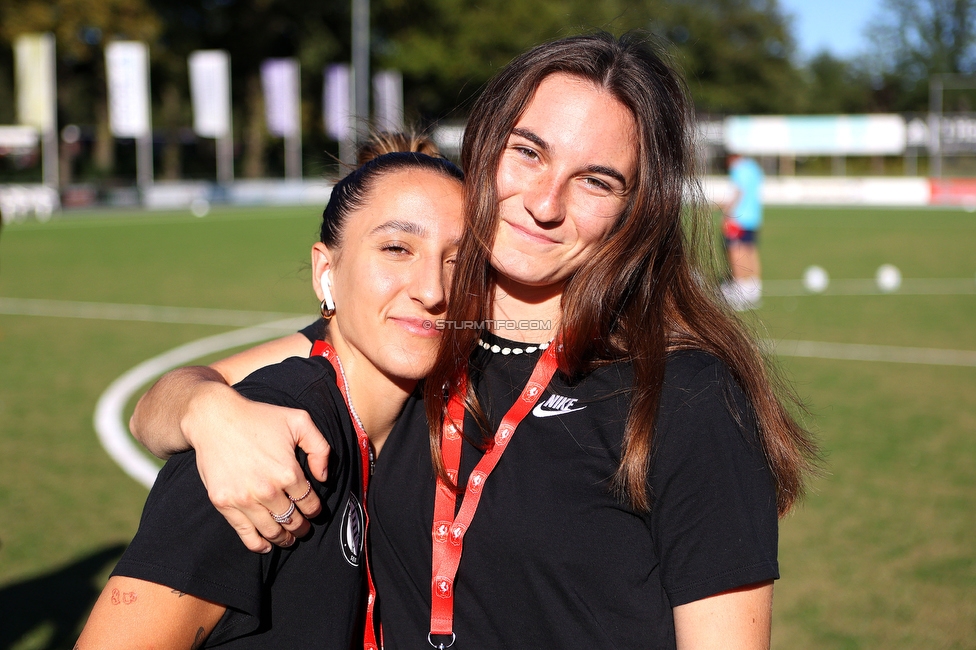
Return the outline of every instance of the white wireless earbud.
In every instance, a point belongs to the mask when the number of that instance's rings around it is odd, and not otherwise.
[[[331,289],[331,270],[326,270],[321,276],[320,281],[320,285],[323,295],[323,300],[325,307],[329,310],[335,310],[335,304]]]

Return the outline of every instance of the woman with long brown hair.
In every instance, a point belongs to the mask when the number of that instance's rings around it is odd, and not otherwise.
[[[794,505],[817,449],[781,402],[756,345],[721,300],[701,244],[707,231],[693,170],[691,107],[678,74],[639,37],[599,34],[563,39],[534,48],[514,60],[487,86],[471,115],[464,139],[466,233],[461,242],[448,313],[436,326],[445,330],[437,361],[426,383],[426,404],[410,399],[376,466],[371,496],[371,545],[386,648],[441,647],[481,648],[602,647],[757,648],[769,646],[772,581],[777,578],[777,519]],[[260,524],[260,532],[274,541],[291,533]]]

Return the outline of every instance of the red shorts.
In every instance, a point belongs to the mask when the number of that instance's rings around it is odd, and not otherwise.
[[[758,231],[743,228],[733,219],[725,217],[722,224],[722,230],[726,245],[736,242],[741,243],[756,243],[758,238]]]

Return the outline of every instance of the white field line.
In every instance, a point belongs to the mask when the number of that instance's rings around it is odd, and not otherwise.
[[[233,331],[201,339],[175,348],[161,355],[147,360],[128,371],[113,382],[98,399],[94,415],[94,428],[103,447],[109,455],[129,475],[147,488],[151,487],[159,470],[159,465],[134,442],[122,417],[125,406],[133,394],[152,380],[173,368],[187,364],[206,355],[232,348],[255,343],[294,332],[311,322],[308,316],[302,316]]]
[[[94,426],[103,447],[124,471],[147,488],[151,487],[159,470],[157,463],[135,444],[122,417],[124,407],[134,393],[153,379],[171,369],[183,365],[208,354],[293,332],[307,323],[306,318],[296,318],[231,332],[195,341],[148,360],[130,370],[113,382],[100,397],[94,414]],[[874,361],[976,367],[976,352],[972,351],[781,340],[764,342],[765,346],[777,355],[859,361]]]
[[[298,316],[298,314],[199,308],[170,307],[160,306],[69,301],[37,299],[5,298],[0,297],[0,315],[61,317],[91,319],[210,325],[244,327]],[[313,314],[304,318],[309,323],[315,318]]]
[[[969,278],[947,278],[943,279],[903,279],[899,289],[889,292],[884,292],[878,288],[874,279],[857,279],[837,280],[831,279],[827,288],[821,295],[976,295],[976,280]],[[763,297],[807,296],[819,295],[805,289],[801,280],[763,280]]]
[[[791,340],[767,341],[764,342],[766,349],[779,356],[803,357],[855,361],[907,363],[917,364],[976,367],[976,351],[859,344],[852,344]]]
[[[266,340],[296,331],[310,322],[311,316],[297,316],[257,325],[252,324],[283,314],[212,309],[183,308],[27,299],[0,298],[0,314],[217,325],[252,325],[246,328],[194,341],[143,362],[116,379],[99,398],[94,415],[94,426],[102,445],[110,456],[133,478],[147,487],[152,487],[159,465],[134,442],[122,417],[125,406],[133,394],[152,380],[168,371],[213,353]],[[876,362],[887,362],[976,367],[976,351],[781,340],[763,342],[767,349],[780,356],[786,356]],[[800,290],[796,295],[807,295],[798,282],[794,282]],[[924,293],[948,293],[932,290]]]

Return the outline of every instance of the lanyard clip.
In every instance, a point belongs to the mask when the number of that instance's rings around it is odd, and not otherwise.
[[[437,650],[445,650],[452,647],[455,643],[456,637],[455,633],[451,632],[450,635],[440,634],[436,635],[429,633],[428,636],[428,641],[431,646]],[[448,640],[449,638],[449,642],[445,642]]]

